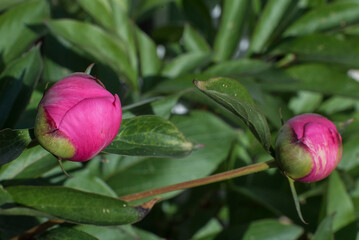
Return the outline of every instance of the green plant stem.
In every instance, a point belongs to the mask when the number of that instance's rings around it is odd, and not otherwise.
[[[274,159],[268,161],[251,165],[236,169],[217,174],[213,175],[203,178],[189,181],[171,185],[151,190],[132,194],[120,197],[120,199],[127,201],[132,201],[146,198],[169,192],[186,189],[205,185],[242,176],[266,170],[270,168],[277,167]]]

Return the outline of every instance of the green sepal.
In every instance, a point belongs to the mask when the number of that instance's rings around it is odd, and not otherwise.
[[[66,137],[66,136],[57,129],[53,129],[53,128],[49,123],[44,108],[40,105],[38,109],[38,113],[36,117],[34,132],[36,138],[40,144],[44,148],[57,157],[64,159],[68,159],[72,158],[75,154],[75,148],[73,144]]]
[[[300,219],[304,224],[308,224],[304,219],[302,214],[299,200],[295,187],[294,183],[295,181],[289,177],[287,176],[285,177],[288,179],[291,191],[295,205],[298,216]]]
[[[280,168],[285,175],[293,179],[299,179],[304,177],[308,175],[311,171],[313,167],[313,162],[311,154],[307,151],[301,142],[301,140],[297,140],[293,131],[288,125],[283,125],[280,130],[276,140],[275,148],[276,154],[276,159]]]

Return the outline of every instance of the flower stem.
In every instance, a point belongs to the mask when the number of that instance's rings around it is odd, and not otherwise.
[[[147,191],[132,194],[120,197],[120,199],[127,201],[132,201],[146,198],[169,192],[191,188],[205,185],[242,176],[266,170],[270,168],[277,167],[274,159],[268,161],[251,165],[236,169],[217,174],[203,178],[184,182],[163,187]]]

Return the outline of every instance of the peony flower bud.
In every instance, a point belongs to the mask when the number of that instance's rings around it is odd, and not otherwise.
[[[84,73],[75,73],[59,81],[46,91],[38,107],[38,111],[36,119],[34,132],[37,139],[42,146],[54,155],[60,158],[75,161],[87,161],[99,153],[110,144],[117,134],[120,127],[122,116],[121,105],[118,95],[114,96],[106,90],[103,84],[96,78]]]
[[[279,166],[284,173],[291,178],[297,181],[304,182],[312,182],[321,180],[328,176],[336,167],[340,162],[342,154],[342,141],[341,136],[333,123],[324,117],[317,114],[304,114],[292,118],[282,126],[277,137],[275,147],[276,156]]]

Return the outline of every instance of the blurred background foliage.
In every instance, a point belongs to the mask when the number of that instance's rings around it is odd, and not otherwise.
[[[68,223],[46,231],[38,239],[190,239],[194,240],[215,239],[314,239],[358,239],[359,189],[359,129],[357,120],[350,124],[346,124],[349,119],[359,119],[359,0],[95,0],[0,0],[0,129],[8,128],[21,129],[33,127],[37,105],[41,98],[46,84],[55,82],[74,72],[83,72],[90,63],[95,63],[92,74],[101,80],[110,92],[119,94],[123,107],[125,120],[140,115],[156,115],[173,123],[190,141],[206,145],[184,158],[149,158],[101,154],[87,163],[65,162],[64,167],[74,178],[68,178],[62,174],[55,158],[39,146],[27,149],[15,160],[0,167],[0,181],[3,186],[30,184],[34,185],[65,186],[116,197],[198,178],[270,159],[269,155],[244,124],[194,87],[193,79],[206,80],[212,77],[231,77],[247,88],[257,107],[267,117],[273,140],[281,124],[279,108],[285,121],[294,115],[309,112],[316,112],[334,121],[342,132],[344,151],[342,160],[336,171],[326,180],[309,184],[298,183],[297,187],[304,217],[309,224],[305,225],[297,217],[287,181],[278,170],[274,169],[242,178],[162,195],[163,200],[139,223],[108,228],[99,226]],[[14,211],[11,216],[1,207],[0,225],[1,239],[9,239],[48,219],[42,215]],[[6,202],[6,194],[2,188],[0,202]]]

